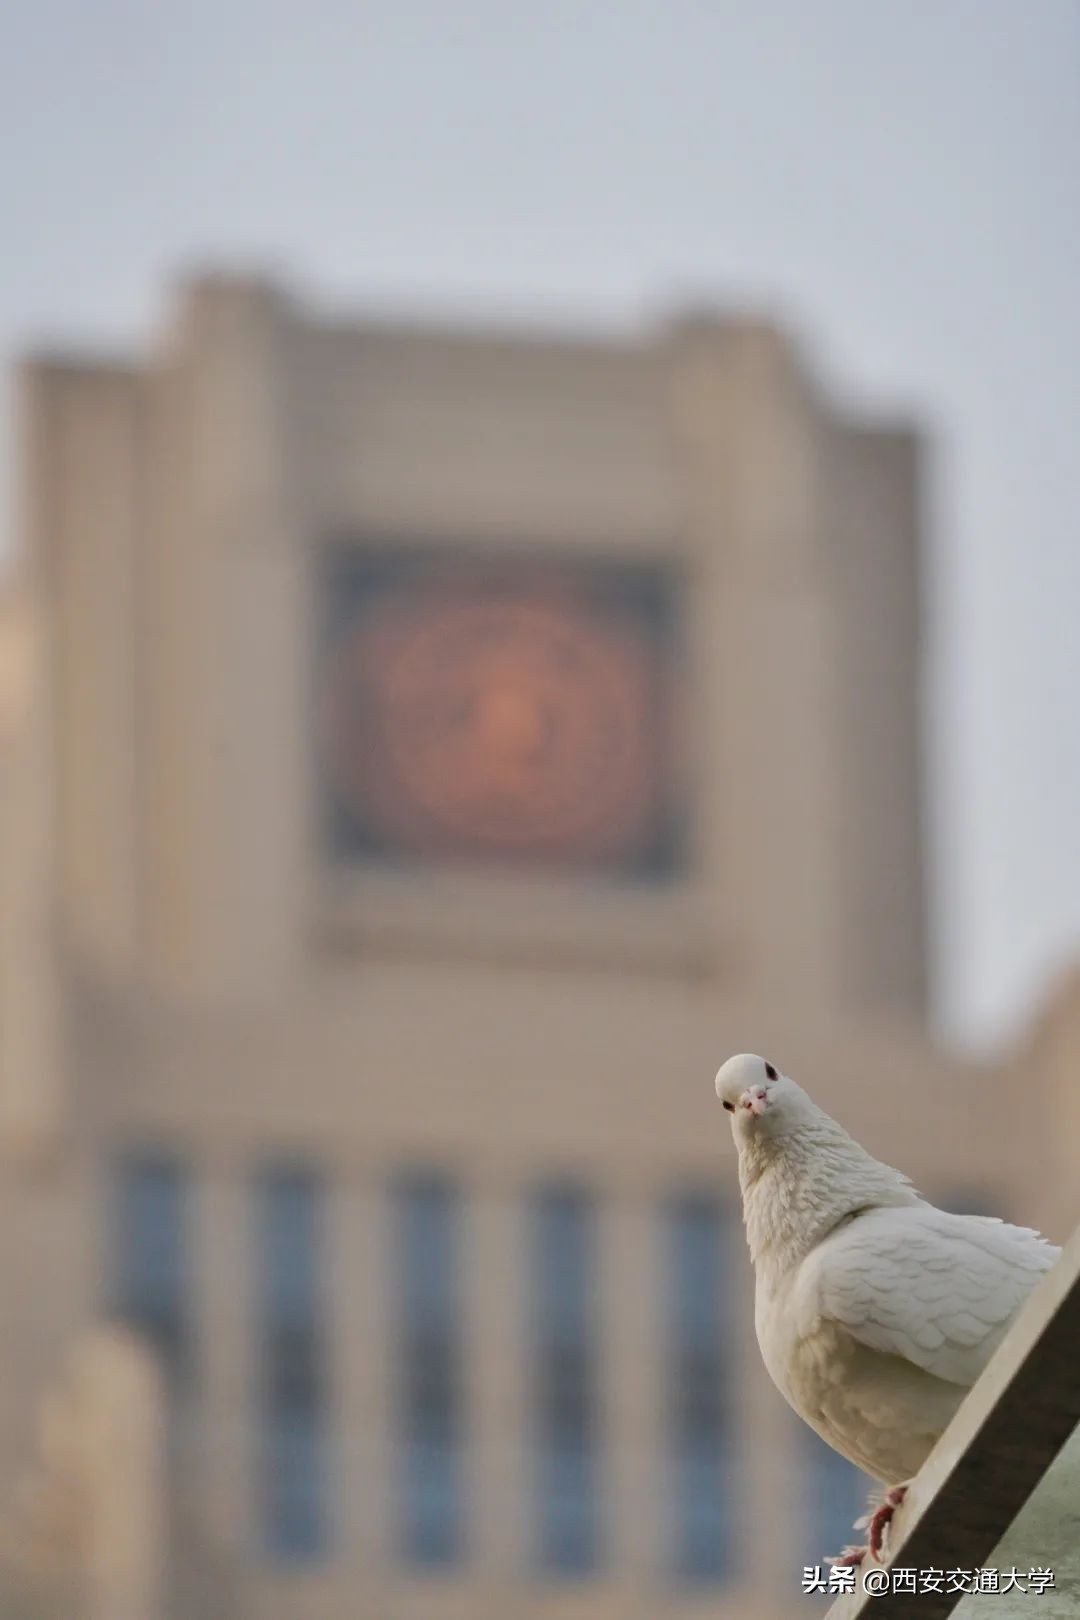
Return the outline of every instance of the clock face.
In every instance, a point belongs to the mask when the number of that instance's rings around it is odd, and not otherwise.
[[[322,683],[321,743],[339,842],[352,853],[404,859],[464,859],[632,870],[657,869],[670,855],[671,678],[648,589],[605,570],[577,576],[568,572],[507,571],[494,578],[470,568],[402,571],[387,567],[346,588],[327,652]]]

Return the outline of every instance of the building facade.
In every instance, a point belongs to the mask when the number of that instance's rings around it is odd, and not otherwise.
[[[43,357],[20,372],[21,547],[2,614],[4,959],[0,987],[0,1276],[16,1317],[0,1353],[1,1476],[39,1475],[33,1513],[56,1518],[44,1581],[68,1580],[97,1613],[384,1620],[789,1615],[801,1565],[824,1557],[859,1505],[857,1482],[794,1421],[759,1369],[731,1146],[710,1080],[731,1050],[764,1050],[932,1196],[1060,1228],[1077,1115],[1066,1082],[1076,1023],[1059,1010],[1036,1035],[1046,1106],[1017,1106],[1029,1052],[986,1065],[952,1059],[927,1034],[920,691],[920,445],[910,426],[851,419],[824,399],[787,336],[761,321],[690,319],[635,342],[562,341],[329,320],[258,281],[209,276],[190,282],[148,354],[114,363]],[[77,1348],[105,1332],[103,1389],[130,1377],[133,1411],[161,1407],[157,1448],[101,1424]],[[56,1457],[58,1388],[99,1440]],[[160,1504],[153,1535],[125,1536],[124,1492]]]

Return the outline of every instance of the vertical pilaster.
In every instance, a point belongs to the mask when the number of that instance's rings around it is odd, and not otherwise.
[[[135,588],[139,534],[140,384],[134,372],[122,368],[54,366],[48,369],[52,424],[49,475],[54,485],[47,542],[50,627],[53,635],[58,911],[66,945],[99,976],[119,984],[128,980],[137,958],[137,901],[135,847],[138,765]]]
[[[36,1158],[55,1149],[67,1112],[62,1011],[56,963],[57,865],[56,629],[50,605],[49,544],[55,521],[55,389],[47,367],[28,366],[21,377],[18,398],[22,468],[19,521],[21,542],[17,588],[5,604],[4,648],[10,707],[0,766],[0,899],[4,923],[0,933],[0,1145],[17,1157]]]
[[[307,883],[307,801],[309,781],[306,662],[311,632],[307,577],[310,559],[293,493],[290,407],[295,329],[284,301],[260,284],[212,277],[189,288],[176,338],[151,379],[148,481],[151,513],[145,579],[148,628],[145,718],[148,759],[146,868],[152,901],[151,972],[169,988],[226,998],[269,995],[294,971],[301,953]]]
[[[822,563],[820,409],[783,334],[763,323],[701,322],[672,334],[670,347],[671,417],[686,471],[691,681],[695,707],[691,734],[702,758],[696,788],[702,876],[718,926],[717,950],[725,955],[725,981],[795,1006],[835,1006],[841,965],[835,863],[836,770],[834,612]]]

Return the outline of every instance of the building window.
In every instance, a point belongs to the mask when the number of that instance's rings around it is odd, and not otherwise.
[[[434,1175],[404,1179],[397,1189],[397,1285],[399,1292],[398,1352],[401,1450],[401,1533],[404,1556],[411,1564],[434,1568],[452,1564],[461,1556],[463,1540],[461,1366],[458,1257],[460,1200],[451,1185]]]
[[[800,1421],[798,1439],[801,1457],[806,1542],[798,1570],[810,1564],[820,1563],[840,1553],[848,1545],[866,1540],[854,1530],[855,1521],[864,1513],[874,1482],[818,1436],[816,1432]]]
[[[732,1460],[727,1398],[731,1372],[725,1353],[725,1306],[729,1295],[726,1260],[728,1232],[721,1205],[709,1197],[689,1196],[674,1201],[667,1214],[668,1338],[669,1399],[668,1424],[671,1479],[671,1560],[676,1577],[688,1583],[717,1582],[732,1573]]]
[[[317,1177],[302,1169],[267,1170],[259,1179],[256,1193],[259,1292],[258,1327],[261,1353],[260,1382],[259,1514],[264,1547],[276,1557],[288,1561],[311,1559],[324,1551],[326,1540],[326,1403],[323,1371],[322,1292],[320,1261],[322,1194]]]
[[[164,1157],[134,1156],[123,1158],[116,1169],[114,1188],[110,1304],[117,1314],[146,1336],[158,1352],[173,1389],[186,1375],[188,1364],[188,1288],[185,1219],[186,1176],[180,1166]]]
[[[594,1571],[599,1564],[597,1390],[593,1307],[596,1298],[594,1212],[586,1195],[571,1188],[550,1188],[539,1195],[533,1213],[535,1420],[538,1561],[544,1572],[561,1577],[582,1577]]]

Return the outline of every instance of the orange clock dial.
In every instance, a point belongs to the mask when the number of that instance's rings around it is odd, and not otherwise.
[[[666,674],[649,635],[630,619],[600,612],[573,592],[548,588],[466,589],[415,586],[378,593],[362,607],[331,653],[324,719],[326,754],[335,791],[377,846],[422,854],[538,858],[572,864],[630,861],[653,840],[663,797],[667,728]]]

